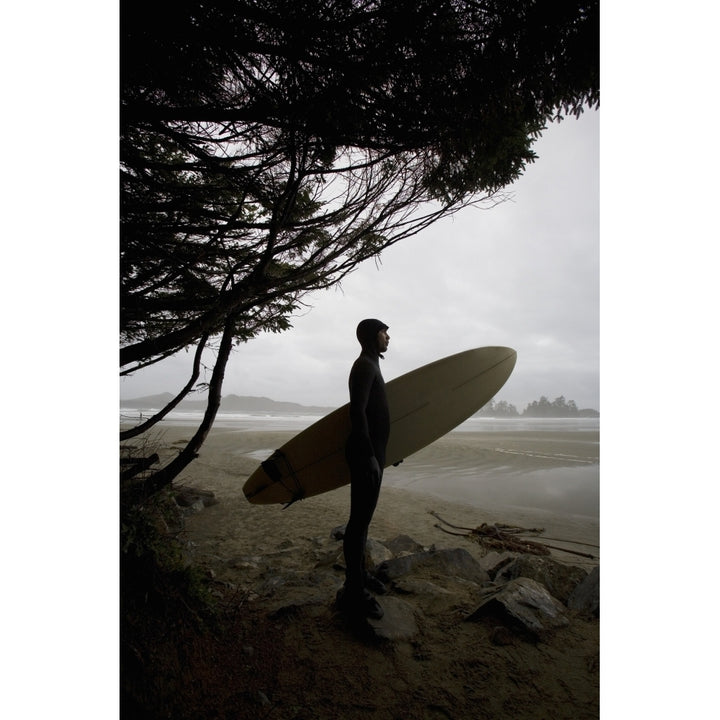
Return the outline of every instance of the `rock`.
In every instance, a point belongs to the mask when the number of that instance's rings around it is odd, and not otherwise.
[[[509,621],[511,625],[521,628],[536,638],[546,639],[555,629],[569,625],[563,604],[551,595],[546,588],[534,580],[521,577],[511,581],[497,589],[486,591],[481,598],[481,602],[474,612],[469,615],[466,620],[475,621],[488,617],[500,617]]]
[[[383,544],[378,541],[371,538],[368,538],[366,545],[365,555],[366,569],[371,570],[383,562],[389,560],[393,557],[393,553]]]
[[[266,570],[255,587],[258,594],[264,597],[276,597],[286,599],[292,598],[302,603],[315,602],[337,584],[338,580],[336,573],[319,570],[307,570],[300,568],[278,568],[274,567]]]
[[[600,610],[600,575],[599,566],[596,566],[574,590],[571,594],[567,603],[569,608],[584,614],[588,614],[599,618]]]
[[[498,573],[514,561],[516,557],[516,555],[507,552],[502,554],[494,553],[489,553],[483,560],[483,567],[487,568],[490,577],[493,581]]]
[[[460,548],[451,549],[431,550],[398,557],[383,562],[376,568],[375,573],[384,581],[389,581],[412,572],[427,572],[431,574],[464,579],[479,584],[489,580],[488,573],[480,567],[478,563],[467,550]]]
[[[200,511],[204,508],[219,503],[213,492],[189,487],[177,488],[175,495],[175,499],[178,505],[184,508],[199,506]]]
[[[422,596],[430,596],[455,597],[455,593],[441,587],[436,584],[426,580],[409,578],[399,578],[393,584],[393,589],[400,594]]]
[[[530,555],[520,555],[494,572],[494,579],[495,583],[503,583],[521,577],[532,579],[545,586],[554,597],[566,604],[571,594],[580,583],[585,579],[587,572],[582,568],[563,564],[550,558]]]
[[[341,550],[339,553],[335,546],[333,549],[324,551],[317,551],[313,554],[313,558],[316,568],[334,568],[338,570],[344,569],[344,558]]]
[[[338,526],[331,531],[330,538],[338,541],[344,539],[345,532],[346,526],[345,524]]]
[[[504,567],[512,562],[516,557],[515,553],[505,552],[490,551],[483,557],[479,559],[479,563],[489,574],[490,578],[494,580],[496,574]]]
[[[392,558],[392,554],[385,545],[374,539],[368,538],[365,551],[365,567],[367,571],[372,571],[381,563]],[[334,565],[335,569],[345,571],[345,566],[344,550],[340,549],[335,556]]]
[[[424,547],[408,536],[406,535],[399,535],[387,541],[384,544],[394,556],[398,556],[402,554],[411,554],[424,551]]]
[[[395,597],[383,597],[380,601],[384,614],[382,618],[378,620],[368,618],[367,623],[375,638],[392,641],[408,641],[413,639],[419,632],[413,607],[407,603]]]
[[[432,617],[442,616],[446,617],[458,603],[461,597],[457,589],[457,584],[453,583],[453,589],[448,589],[423,578],[416,578],[411,575],[393,581],[392,590],[400,596],[405,596],[416,608],[420,609],[425,616]],[[477,585],[473,584],[470,593],[474,595],[477,591]],[[383,604],[384,597],[378,599]]]
[[[198,513],[202,511],[205,507],[204,502],[200,499],[195,502],[181,507],[182,512],[184,516],[190,516]]]

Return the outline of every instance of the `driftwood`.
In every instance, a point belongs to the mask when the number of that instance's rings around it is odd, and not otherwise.
[[[466,537],[489,549],[539,555],[549,555],[552,549],[592,559],[598,559],[594,555],[551,545],[521,537],[528,534],[538,535],[544,532],[544,528],[525,528],[498,523],[492,524],[483,523],[475,528],[469,528],[453,525],[442,518],[434,511],[428,511],[443,524],[435,524],[435,527],[448,534]],[[555,538],[542,538],[575,544],[588,545],[590,544]],[[446,529],[443,525],[458,530],[463,532],[455,532]]]

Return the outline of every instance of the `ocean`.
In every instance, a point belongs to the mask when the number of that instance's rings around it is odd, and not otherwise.
[[[507,418],[471,417],[456,428],[453,432],[514,432],[551,431],[562,432],[599,431],[599,418]],[[289,414],[283,415],[255,413],[228,412],[218,412],[213,427],[259,431],[267,430],[278,431],[301,431],[321,419],[322,415]],[[173,411],[161,422],[165,425],[198,425],[203,418],[200,412]],[[120,423],[134,424],[158,412],[159,408],[147,408],[141,409],[120,407]]]

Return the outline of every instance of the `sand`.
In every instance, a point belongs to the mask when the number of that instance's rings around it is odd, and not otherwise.
[[[341,543],[331,537],[333,529],[347,522],[349,487],[300,501],[288,508],[249,505],[242,493],[243,481],[264,457],[291,437],[294,432],[256,432],[216,427],[194,461],[175,484],[212,491],[219,502],[187,517],[184,538],[190,560],[210,574],[226,599],[230,595],[239,609],[236,636],[226,639],[225,651],[196,657],[195,690],[184,699],[185,707],[212,707],[213,717],[326,718],[593,718],[599,715],[599,621],[574,616],[570,625],[540,642],[513,636],[499,644],[491,626],[462,620],[473,610],[478,589],[428,576],[415,579],[430,591],[401,596],[413,606],[420,631],[411,641],[376,644],[358,636],[333,608],[334,593],[343,581]],[[369,536],[381,542],[406,534],[425,547],[464,548],[487,568],[501,557],[465,537],[450,536],[439,529],[433,511],[454,525],[470,527],[497,522],[544,529],[543,538],[556,547],[600,555],[597,508],[598,432],[514,432],[500,433],[454,432],[387,472]],[[169,426],[157,440],[167,458],[190,436],[193,429]],[[553,559],[589,570],[600,561],[553,549]]]
[[[379,503],[369,533],[380,541],[405,533],[424,546],[455,547],[459,542],[478,557],[484,553],[473,543],[447,535],[436,528],[437,519],[428,512],[434,511],[453,524],[466,527],[495,522],[545,529],[546,536],[599,546],[598,490],[596,482],[579,482],[583,487],[569,488],[564,472],[581,473],[589,469],[584,465],[578,466],[577,458],[597,461],[597,433],[492,433],[454,432],[403,462],[399,467],[386,469]],[[187,520],[188,534],[201,556],[261,555],[275,550],[281,544],[316,537],[328,538],[332,529],[346,522],[349,506],[349,486],[301,501],[284,510],[278,505],[252,505],[245,500],[241,489],[246,478],[270,452],[293,436],[293,431],[257,432],[217,429],[212,432],[197,458],[178,479],[177,483],[215,492],[218,504]],[[169,427],[162,431],[162,443],[168,456],[190,436],[191,428]],[[559,558],[590,569],[597,561],[558,553]],[[561,542],[553,543],[578,551],[583,547]]]

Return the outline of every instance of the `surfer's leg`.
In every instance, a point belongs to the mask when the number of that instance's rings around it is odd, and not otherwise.
[[[346,526],[343,546],[346,565],[346,585],[338,592],[337,599],[338,607],[351,616],[356,617],[382,618],[384,613],[382,608],[365,586],[365,548],[368,527],[377,499],[373,499],[374,492],[368,493],[366,476],[357,483],[353,482],[351,489],[351,507],[350,518]]]
[[[351,505],[350,516],[345,531],[343,546],[346,566],[346,592],[353,595],[359,595],[363,588],[363,562],[364,550],[363,546],[368,516],[368,503],[365,478],[353,476],[351,483]]]
[[[360,542],[361,554],[361,563],[363,579],[363,586],[365,586],[366,572],[366,554],[367,540],[369,527],[377,505],[382,478],[382,470],[376,488],[372,482],[367,497],[367,507],[366,514],[363,518],[364,523],[361,544]]]
[[[368,473],[365,463],[359,467],[350,463],[351,473],[351,503],[350,516],[345,531],[343,546],[346,565],[346,584],[338,593],[339,606],[351,614],[380,619],[383,615],[383,610],[372,595],[365,587],[365,547],[367,540],[368,527],[377,504],[382,474]]]
[[[365,548],[367,540],[368,528],[377,504],[380,482],[369,482],[368,474],[353,472],[351,482],[351,506],[350,517],[346,527],[343,545],[346,565],[346,590],[352,594],[361,594],[364,588],[365,566]]]

